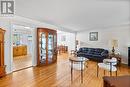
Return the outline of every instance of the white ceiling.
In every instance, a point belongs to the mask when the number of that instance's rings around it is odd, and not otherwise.
[[[115,26],[119,25],[126,24],[130,23],[130,1],[128,0],[15,0],[16,8],[16,15],[25,17],[29,18],[43,22],[60,26],[71,29],[74,31],[83,31],[88,29],[104,27]]]

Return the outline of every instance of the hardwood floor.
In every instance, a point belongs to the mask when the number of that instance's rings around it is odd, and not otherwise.
[[[31,54],[23,56],[18,56],[13,58],[13,63],[14,67],[13,65],[13,71],[15,71],[28,67],[32,66],[32,58]]]
[[[91,61],[88,62],[88,67],[84,72],[84,80],[83,84],[81,84],[80,80],[80,71],[78,71],[74,70],[74,73],[73,82],[71,82],[70,73],[70,66],[67,53],[62,55],[63,56],[58,56],[58,62],[54,64],[48,65],[50,66],[38,67],[30,68],[16,72],[13,73],[6,76],[7,77],[0,78],[0,87],[102,87],[103,82],[102,80],[103,74],[103,70],[100,70],[99,77],[98,79],[96,76],[96,63]],[[129,69],[126,67],[122,66],[118,71],[118,75],[130,75],[130,69]],[[108,74],[107,72],[106,74]],[[114,73],[113,74],[114,76]]]

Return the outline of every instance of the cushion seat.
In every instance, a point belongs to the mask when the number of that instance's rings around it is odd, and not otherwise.
[[[110,71],[110,68],[113,69],[111,71],[117,71],[117,68],[116,67],[112,65],[112,66],[111,68],[109,64],[102,63],[98,63],[98,66],[103,69],[109,71]]]

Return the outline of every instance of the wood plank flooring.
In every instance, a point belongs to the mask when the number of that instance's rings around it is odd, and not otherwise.
[[[13,71],[19,70],[24,68],[32,66],[32,57],[30,53],[29,55],[21,56],[14,57],[13,60],[14,64],[13,62]]]
[[[96,76],[96,63],[91,61],[88,62],[88,67],[84,72],[84,80],[83,84],[81,84],[80,80],[80,71],[78,71],[74,70],[74,74],[73,81],[72,83],[71,80],[70,75],[71,77],[70,70],[70,64],[68,59],[68,55],[66,54],[61,55],[63,56],[58,56],[58,60],[57,63],[52,64],[48,66],[40,67],[29,68],[27,69],[16,72],[13,73],[6,76],[7,77],[0,78],[0,87],[102,87],[103,83],[102,76],[103,78],[103,70],[100,70],[99,77],[98,79]],[[118,71],[118,75],[130,75],[130,69],[128,69],[128,67],[121,66],[119,70]],[[108,75],[108,73],[105,74]],[[114,73],[113,74],[114,76]]]

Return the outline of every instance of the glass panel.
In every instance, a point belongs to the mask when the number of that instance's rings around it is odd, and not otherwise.
[[[54,35],[54,55],[53,53],[54,57],[53,55],[53,61],[55,61],[57,57],[57,38],[55,33]]]
[[[20,44],[20,40],[21,42],[20,38],[20,34],[13,34],[13,46],[21,45]]]
[[[48,34],[48,63],[49,63],[53,62],[53,58],[52,60],[53,56],[53,34],[49,33]]]
[[[55,34],[54,37],[54,48],[57,47],[57,39]]]
[[[39,46],[40,50],[40,62],[44,64],[46,64],[46,34],[42,32],[41,34],[40,32],[40,40],[39,38],[40,42]]]

